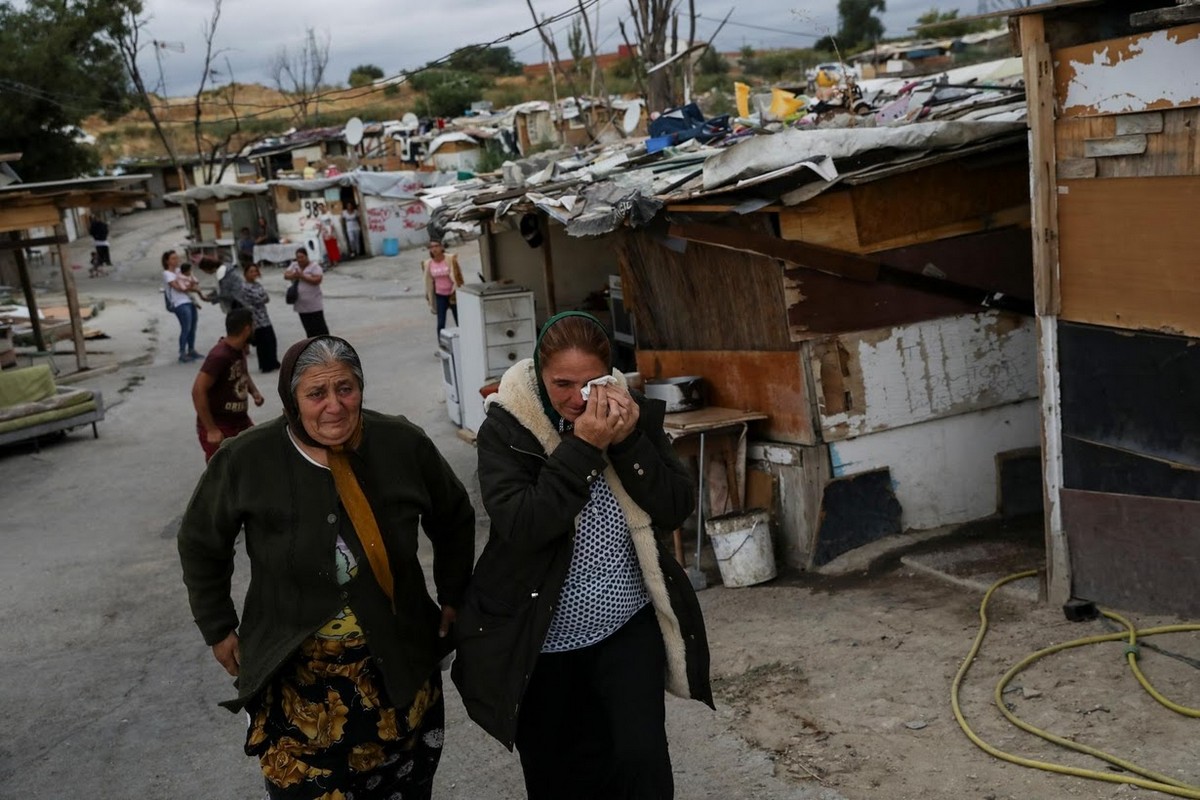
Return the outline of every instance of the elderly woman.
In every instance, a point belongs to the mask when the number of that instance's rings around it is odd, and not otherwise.
[[[611,368],[612,346],[602,324],[585,313],[568,312],[549,319],[539,337],[534,357],[508,369],[477,434],[482,501],[492,520],[489,541],[479,561],[459,619],[459,647],[452,673],[471,718],[505,745],[518,747],[529,799],[672,798],[673,780],[665,728],[664,690],[712,704],[705,631],[699,605],[686,574],[656,538],[677,526],[693,508],[692,480],[676,458],[662,429],[664,403],[629,394],[624,376]]]
[[[407,420],[362,409],[363,375],[358,355],[345,340],[326,335],[298,342],[286,352],[278,379],[283,417],[247,431],[218,450],[197,486],[177,538],[192,614],[217,661],[236,679],[237,697],[221,705],[250,714],[245,753],[259,758],[270,798],[428,798],[442,749],[444,715],[439,662],[451,649],[449,630],[469,578],[474,552],[474,513],[464,489],[429,438]],[[240,620],[230,593],[235,541],[242,530],[250,563],[250,583]],[[429,596],[417,553],[419,523],[433,545],[437,605]]]

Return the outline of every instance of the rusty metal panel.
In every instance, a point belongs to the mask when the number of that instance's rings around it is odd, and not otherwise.
[[[1200,583],[1200,502],[1063,489],[1060,496],[1072,567],[1072,594],[1121,609],[1184,615],[1200,614],[1200,594],[1195,589]]]
[[[676,351],[638,349],[637,370],[646,378],[698,375],[706,380],[709,405],[743,410],[760,411],[770,415],[768,419],[754,424],[754,431],[765,439],[796,444],[817,444],[808,380],[802,355],[797,351]]]
[[[1129,113],[1200,105],[1200,23],[1192,24],[1055,50],[1055,94],[1063,116],[1094,116]]]

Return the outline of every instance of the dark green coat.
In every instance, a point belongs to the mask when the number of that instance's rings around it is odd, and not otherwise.
[[[464,488],[424,431],[402,418],[364,411],[364,441],[358,452],[370,481],[365,488],[387,549],[394,578],[396,613],[375,580],[349,519],[339,502],[331,473],[302,457],[290,440],[283,417],[252,429],[223,444],[210,462],[191,499],[178,534],[178,546],[192,612],[206,643],[213,646],[235,629],[239,633],[241,662],[236,699],[221,704],[235,711],[254,695],[307,637],[349,604],[367,635],[369,650],[380,668],[392,703],[403,709],[450,648],[450,639],[437,639],[441,605],[459,606],[469,578],[474,554],[474,512]],[[252,573],[240,621],[231,594],[235,539],[243,529]],[[358,556],[358,575],[345,585],[337,584],[334,555],[338,534]],[[419,524],[433,544],[437,604],[430,598],[417,554]]]
[[[511,749],[514,742],[521,700],[538,656],[571,561],[577,516],[589,499],[591,482],[603,471],[626,516],[646,586],[654,604],[667,652],[667,687],[672,693],[712,704],[707,640],[699,604],[686,573],[659,542],[694,510],[695,496],[692,478],[677,459],[663,431],[664,403],[639,397],[639,428],[624,442],[604,452],[573,436],[559,437],[540,406],[531,360],[510,367],[478,433],[479,474],[483,503],[491,519],[490,538],[478,562],[458,622],[457,654],[451,672],[471,719]]]

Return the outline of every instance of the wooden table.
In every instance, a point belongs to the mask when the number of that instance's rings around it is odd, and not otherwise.
[[[739,465],[744,473],[745,435],[749,422],[766,419],[770,416],[762,412],[716,407],[707,407],[700,410],[665,414],[663,429],[680,456],[696,454],[698,459],[697,540],[695,559],[695,574],[700,574],[700,556],[703,539],[704,501],[706,482],[706,446],[711,438],[725,467],[730,496],[735,512],[742,506],[742,482],[738,476]],[[677,529],[674,533],[675,555],[681,565],[685,565],[681,531]]]

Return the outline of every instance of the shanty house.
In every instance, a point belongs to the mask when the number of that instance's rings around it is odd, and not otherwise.
[[[1073,2],[1022,9],[1016,22],[1027,76],[1032,147],[1034,264],[1046,509],[1047,562],[1051,600],[1062,602],[1072,595],[1119,607],[1189,614],[1200,611],[1200,417],[1200,279],[1196,226],[1200,197],[1200,7],[1193,3],[1165,8],[1134,2]]]
[[[980,87],[956,97],[943,96],[931,121],[904,125],[780,131],[773,136],[751,136],[725,148],[686,148],[661,156],[637,148],[564,159],[551,176],[539,171],[537,184],[478,193],[461,217],[489,218],[481,244],[488,277],[514,280],[534,289],[539,320],[560,309],[601,306],[606,287],[618,286],[636,327],[636,365],[646,379],[702,375],[714,406],[764,412],[769,417],[751,430],[750,466],[771,475],[780,548],[789,563],[808,569],[873,539],[907,530],[941,527],[995,514],[1038,511],[1038,390],[1030,262],[1028,157],[1022,97],[1007,87]],[[877,114],[922,116],[939,89],[931,85],[909,96],[880,102]]]

